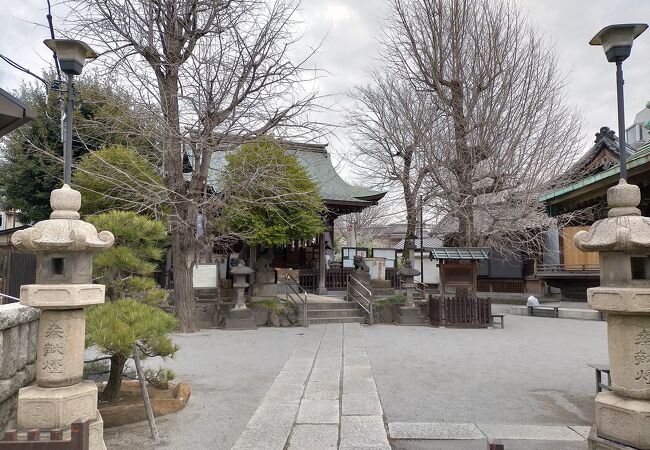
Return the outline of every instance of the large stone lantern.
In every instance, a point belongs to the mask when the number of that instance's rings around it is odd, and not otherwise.
[[[252,269],[244,265],[241,259],[237,266],[233,267],[230,271],[233,278],[233,284],[235,305],[229,312],[226,318],[225,328],[238,330],[247,329],[256,329],[255,321],[252,310],[247,307],[245,303],[245,289],[250,286],[246,279],[250,274],[255,273]]]
[[[81,205],[81,194],[66,185],[51,192],[50,203],[53,210],[49,220],[42,221],[27,229],[15,232],[12,237],[12,242],[17,248],[37,253],[36,284],[21,286],[20,304],[41,309],[37,339],[36,384],[20,389],[18,397],[17,426],[20,430],[39,429],[69,429],[72,422],[78,419],[92,421],[90,427],[90,449],[105,449],[103,438],[103,423],[97,408],[97,387],[93,381],[82,381],[85,341],[85,307],[103,303],[105,296],[105,285],[92,284],[92,252],[110,247],[114,240],[112,233],[105,231],[98,233],[92,224],[82,221],[78,212]]]
[[[397,273],[403,277],[402,287],[406,290],[406,296],[405,305],[398,308],[399,312],[397,315],[397,323],[403,325],[424,325],[424,318],[419,307],[415,305],[414,298],[414,293],[416,285],[415,281],[415,277],[420,275],[420,271],[412,267],[411,259],[407,259],[404,266]]]
[[[589,438],[589,449],[621,449],[631,447],[645,450],[650,449],[650,218],[642,217],[638,207],[640,200],[640,190],[636,185],[628,185],[622,178],[618,185],[608,189],[607,199],[610,210],[607,218],[597,221],[588,232],[578,232],[574,239],[577,247],[583,251],[598,251],[600,255],[600,287],[588,289],[588,302],[592,308],[608,314],[608,347],[612,386],[612,392],[600,392],[595,399],[596,408],[595,423]]]

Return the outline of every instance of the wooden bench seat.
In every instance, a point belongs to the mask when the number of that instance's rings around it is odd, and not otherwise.
[[[499,324],[501,329],[505,328],[504,327],[504,320],[505,314],[491,314],[490,322],[490,326],[494,327],[495,326],[495,322],[494,319],[497,318],[499,319],[498,324]]]
[[[558,318],[559,316],[559,307],[553,306],[543,306],[527,306],[528,310],[528,316],[542,316]],[[544,312],[550,312],[552,315],[544,314]],[[543,314],[536,314],[536,312],[539,313],[541,312]]]

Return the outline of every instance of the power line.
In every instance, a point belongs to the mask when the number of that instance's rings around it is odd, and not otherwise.
[[[55,36],[51,12],[51,5],[50,0],[47,0],[48,9],[48,13],[46,16],[48,23],[50,31],[51,39],[55,39]],[[61,77],[60,67],[56,51],[53,51],[53,57],[56,70],[57,74],[57,79],[59,80],[63,79]]]
[[[30,71],[30,70],[22,66],[11,59],[1,54],[0,53],[0,58],[4,60],[6,62],[11,66],[27,74],[32,76],[45,84],[47,89],[49,90],[49,84],[46,80]]]

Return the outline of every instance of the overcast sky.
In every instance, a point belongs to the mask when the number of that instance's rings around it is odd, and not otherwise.
[[[582,113],[585,124],[586,146],[600,126],[616,127],[615,66],[607,62],[601,48],[588,46],[589,39],[606,24],[628,22],[650,22],[650,0],[517,0],[539,31],[556,46],[561,65],[568,78],[567,97]],[[304,43],[308,45],[327,35],[326,39],[312,64],[328,71],[330,75],[318,81],[321,94],[334,95],[336,107],[343,108],[346,104],[345,92],[356,84],[364,83],[365,71],[373,62],[380,22],[386,11],[384,0],[303,0],[299,18],[303,21]],[[0,17],[0,52],[38,73],[51,61],[51,55],[41,42],[49,36],[46,26],[46,0],[13,0]],[[635,41],[631,57],[624,63],[627,125],[631,123],[635,114],[650,100],[650,30]],[[29,77],[0,61],[0,87],[10,90],[17,88],[23,80]],[[331,146],[335,153],[346,154],[344,133],[338,132],[343,140],[334,140]],[[336,122],[341,119],[341,114],[333,113],[328,115],[329,120]],[[55,26],[61,26],[61,19],[55,17]]]

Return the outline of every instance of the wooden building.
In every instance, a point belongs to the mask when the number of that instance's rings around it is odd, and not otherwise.
[[[548,193],[539,199],[545,204],[550,217],[571,216],[570,225],[548,230],[547,243],[542,264],[537,265],[536,276],[550,286],[561,289],[563,300],[586,300],[586,288],[599,286],[599,261],[597,253],[581,252],[574,246],[573,237],[578,231],[588,230],[593,223],[607,215],[606,193],[608,188],[614,186],[620,178],[619,153],[619,142],[613,131],[603,126],[597,134],[594,144],[585,154],[566,174],[579,180],[561,189]],[[639,207],[645,216],[650,215],[650,143],[638,148],[627,147],[628,182],[639,186],[641,190],[641,203]]]

